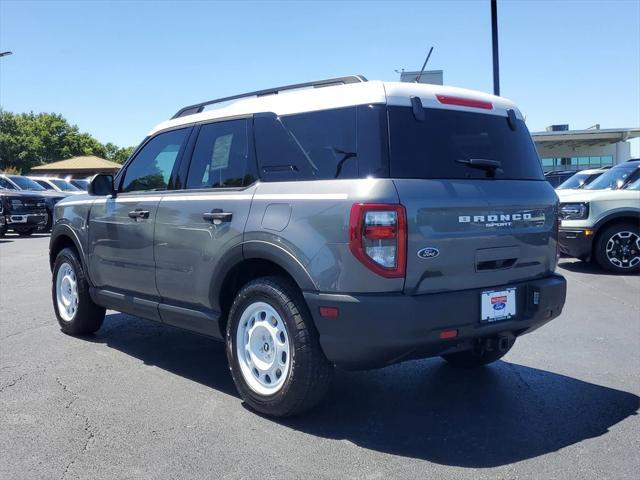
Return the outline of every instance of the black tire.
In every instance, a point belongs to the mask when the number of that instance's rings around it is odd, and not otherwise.
[[[6,222],[4,224],[0,226],[0,238],[2,238],[6,235],[8,228]]]
[[[452,366],[458,368],[474,368],[484,366],[494,362],[505,356],[513,346],[514,342],[513,340],[506,349],[502,350],[495,348],[490,350],[477,348],[454,353],[452,354],[442,355],[442,358]]]
[[[59,252],[55,260],[53,268],[52,287],[52,297],[55,313],[62,332],[72,335],[85,335],[93,333],[101,328],[105,314],[105,309],[95,304],[92,300],[89,294],[89,286],[81,263],[75,250],[70,248],[65,248]],[[60,268],[65,264],[70,266],[73,270],[77,287],[77,306],[73,315],[70,319],[63,316],[59,309],[57,294],[57,279]]]
[[[594,257],[599,266],[608,271],[616,273],[635,273],[640,272],[640,261],[634,259],[640,256],[640,227],[638,223],[628,222],[619,222],[607,227],[599,233],[595,245]],[[607,250],[613,248],[613,250]]]
[[[246,284],[238,293],[230,310],[226,334],[227,355],[233,380],[242,399],[253,409],[269,416],[284,417],[302,413],[317,405],[324,397],[331,383],[333,368],[326,358],[320,347],[319,338],[306,304],[297,286],[284,277],[273,276],[256,279]],[[289,341],[289,349],[290,353],[289,366],[281,387],[277,392],[269,395],[259,393],[249,385],[243,374],[239,361],[236,346],[236,337],[242,316],[246,309],[258,302],[263,302],[275,310],[285,324]]]
[[[37,229],[38,228],[32,227],[15,227],[14,230],[19,236],[23,237],[27,237],[32,235]]]

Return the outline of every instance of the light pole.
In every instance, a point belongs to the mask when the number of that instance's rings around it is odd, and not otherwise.
[[[497,9],[497,0],[491,0],[491,18],[492,40],[493,69],[493,89],[495,95],[500,95],[499,66],[498,36]]]

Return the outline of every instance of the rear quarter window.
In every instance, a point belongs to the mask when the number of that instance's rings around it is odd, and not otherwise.
[[[255,114],[254,120],[256,148],[261,178],[266,181],[323,180],[388,176],[388,164],[386,138],[386,125],[385,108],[381,105],[361,105],[361,106],[293,114],[279,117],[272,113]]]
[[[425,109],[425,118],[422,122],[416,119],[411,108],[390,106],[388,110],[390,145],[390,174],[394,178],[451,179],[484,179],[488,178],[516,180],[544,180],[541,164],[536,150],[525,123],[517,118],[513,130],[509,124],[506,116],[441,109]],[[494,172],[484,169],[474,168],[459,162],[471,159],[486,159],[500,162],[501,166]]]

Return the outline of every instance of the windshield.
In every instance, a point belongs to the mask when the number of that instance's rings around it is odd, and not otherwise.
[[[55,191],[54,187],[43,180],[33,180],[37,183],[43,187],[44,189],[49,190]]]
[[[80,189],[82,189],[87,190],[89,183],[89,181],[80,179],[70,180],[71,183]]]
[[[15,175],[8,178],[20,187],[19,188],[23,190],[40,191],[46,191],[42,186],[30,179],[26,177]]]
[[[583,187],[587,181],[590,176],[589,174],[581,173],[577,173],[566,180],[557,187],[558,190],[563,189],[579,189]]]
[[[393,178],[448,179],[481,179],[544,180],[541,164],[534,145],[526,126],[522,120],[516,119],[512,128],[506,116],[466,112],[444,109],[424,109],[424,119],[418,121],[409,107],[388,106],[390,145],[390,173]]]
[[[68,191],[72,192],[75,191],[79,191],[79,189],[68,182],[64,180],[60,179],[49,179],[49,181],[55,185],[63,191]]]
[[[618,189],[622,187],[627,179],[636,169],[636,167],[632,165],[627,166],[625,165],[621,165],[613,168],[607,171],[594,181],[585,187],[586,190]]]

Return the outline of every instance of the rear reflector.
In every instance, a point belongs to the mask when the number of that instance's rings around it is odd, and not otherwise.
[[[437,100],[442,104],[471,107],[476,108],[492,110],[494,105],[490,102],[460,97],[451,96],[443,95],[436,95]]]
[[[338,308],[332,307],[320,307],[319,312],[320,310],[320,314],[322,317],[331,318],[337,318],[339,313]]]
[[[441,339],[449,339],[454,338],[458,336],[458,330],[454,329],[452,330],[444,330],[440,332],[439,337]]]

